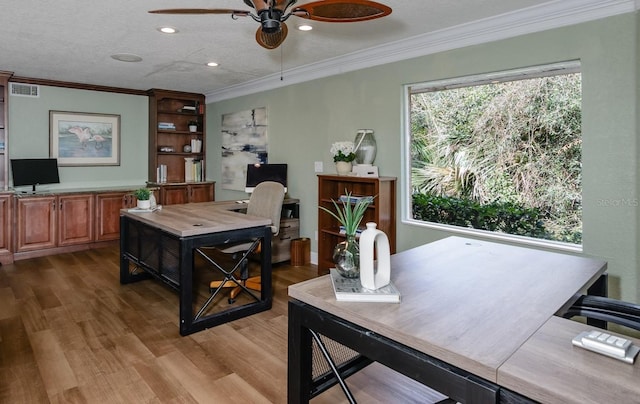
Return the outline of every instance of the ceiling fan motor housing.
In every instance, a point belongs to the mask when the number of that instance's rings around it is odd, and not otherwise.
[[[283,12],[280,10],[273,8],[269,9],[259,10],[260,19],[263,31],[270,33],[279,32],[281,24],[281,20]]]

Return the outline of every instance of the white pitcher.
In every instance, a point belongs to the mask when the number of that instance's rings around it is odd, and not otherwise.
[[[360,255],[360,277],[361,285],[365,288],[373,290],[386,286],[390,283],[390,249],[388,237],[383,231],[376,229],[376,223],[372,222],[367,222],[366,229],[361,234],[359,239]],[[377,266],[374,260],[374,252],[377,253]]]

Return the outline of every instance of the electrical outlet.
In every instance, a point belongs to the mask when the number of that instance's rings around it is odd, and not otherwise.
[[[314,164],[314,171],[317,173],[322,173],[323,171],[323,162],[321,161],[315,161]]]

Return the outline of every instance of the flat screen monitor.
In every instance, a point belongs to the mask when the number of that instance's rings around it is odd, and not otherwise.
[[[285,188],[285,192],[287,192],[287,164],[248,164],[247,168],[245,192],[252,193],[256,186],[260,183],[266,181],[272,181],[281,183]]]
[[[60,183],[59,178],[57,159],[53,158],[30,158],[26,159],[11,159],[11,166],[13,182],[14,187],[27,186],[31,186],[34,193],[36,190],[36,185]]]

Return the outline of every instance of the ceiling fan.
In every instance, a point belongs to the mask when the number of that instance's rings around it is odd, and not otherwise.
[[[353,22],[364,21],[383,17],[391,13],[391,8],[379,3],[368,0],[319,0],[290,9],[298,0],[243,0],[246,5],[252,8],[252,10],[220,9],[168,9],[152,10],[148,13],[161,14],[230,14],[233,19],[248,16],[261,24],[256,33],[256,42],[267,49],[274,49],[281,45],[287,36],[288,30],[285,22],[289,17],[294,16],[312,20],[327,22]]]

